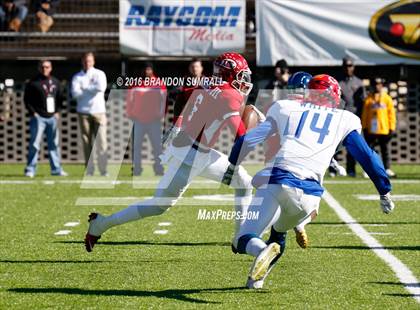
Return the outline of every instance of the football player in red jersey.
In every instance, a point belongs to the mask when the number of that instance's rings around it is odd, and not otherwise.
[[[246,131],[240,114],[246,98],[252,89],[251,72],[244,57],[237,53],[224,53],[215,60],[213,74],[217,85],[202,86],[193,92],[182,115],[181,131],[171,140],[168,147],[162,157],[162,162],[167,164],[167,170],[158,185],[153,198],[133,204],[127,208],[109,216],[104,216],[94,212],[89,215],[89,228],[85,238],[85,245],[88,252],[92,251],[95,244],[104,232],[114,226],[151,216],[159,215],[175,204],[188,187],[194,177],[201,176],[218,182],[222,181],[224,173],[229,165],[228,157],[212,148],[219,138],[221,130],[225,127],[230,127],[231,131],[238,136],[242,136]],[[231,185],[235,190],[235,211],[243,215],[236,218],[236,230],[238,230],[241,223],[246,216],[252,193],[251,178],[243,167],[240,166],[235,170]]]

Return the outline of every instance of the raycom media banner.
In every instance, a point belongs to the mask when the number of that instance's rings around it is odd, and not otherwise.
[[[144,55],[155,56],[216,55],[223,52],[232,50],[242,52],[245,46],[245,0],[160,0],[121,0],[120,5],[120,52],[127,55]]]
[[[274,65],[277,60],[284,58],[292,65],[305,66],[339,65],[343,56],[352,56],[358,64],[397,64],[401,63],[414,64],[420,64],[420,0],[294,0],[257,0],[256,5],[257,31],[257,64],[264,66]]]

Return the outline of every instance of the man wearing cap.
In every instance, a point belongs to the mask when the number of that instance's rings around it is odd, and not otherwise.
[[[339,82],[341,88],[342,94],[342,98],[345,104],[344,109],[349,111],[355,114],[360,117],[361,115],[364,100],[366,95],[362,80],[354,74],[355,66],[353,60],[348,57],[344,57],[342,63],[343,71],[343,75]],[[347,152],[346,159],[346,165],[347,175],[354,177],[356,176],[355,167],[356,163],[353,157]]]
[[[392,98],[387,93],[384,89],[384,80],[381,78],[376,78],[371,81],[372,91],[365,100],[362,113],[362,127],[364,131],[366,141],[372,149],[377,143],[380,148],[383,162],[386,172],[389,177],[395,177],[395,173],[390,168],[389,148],[388,147],[390,141],[396,130],[396,114]]]
[[[267,84],[266,89],[271,89],[273,90],[272,95],[273,97],[271,102],[276,100],[283,99],[281,91],[284,89],[287,89],[287,83],[290,76],[288,65],[285,59],[280,59],[282,60],[277,61],[274,69],[274,78]],[[286,95],[285,93],[284,96]]]

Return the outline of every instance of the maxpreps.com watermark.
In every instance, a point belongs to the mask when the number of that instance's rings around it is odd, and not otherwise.
[[[223,80],[219,77],[212,76],[210,77],[191,77],[186,77],[117,77],[116,82],[117,86],[130,88],[131,87],[158,87],[162,86],[171,87],[178,87],[183,86],[187,87],[210,86],[219,86],[223,84]]]
[[[220,209],[215,210],[199,209],[198,212],[197,216],[197,220],[258,220],[259,216],[259,211],[249,211],[245,212],[239,211],[227,211]]]

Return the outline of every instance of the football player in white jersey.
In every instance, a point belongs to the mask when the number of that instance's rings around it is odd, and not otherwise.
[[[329,165],[338,145],[342,143],[368,174],[378,190],[380,197],[380,205],[384,213],[389,213],[395,208],[390,195],[391,185],[382,163],[378,156],[366,143],[361,133],[361,123],[359,118],[350,112],[338,108],[341,90],[338,83],[333,77],[326,75],[316,75],[309,82],[309,93],[307,101],[281,100],[274,103],[268,112],[266,121],[250,131],[236,141],[229,158],[231,164],[225,173],[223,182],[228,185],[237,166],[256,145],[276,133],[282,144],[276,155],[272,165],[260,171],[253,179],[253,184],[258,188],[249,209],[250,212],[259,212],[258,220],[245,220],[233,242],[239,253],[252,255],[256,257],[250,271],[247,284],[247,288],[262,288],[264,280],[285,249],[287,231],[298,225],[318,209],[323,189],[322,185],[324,174]],[[270,224],[276,241],[268,244],[261,239],[262,234]]]

